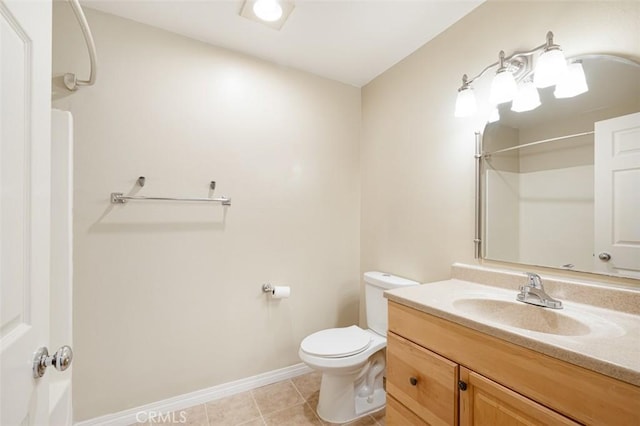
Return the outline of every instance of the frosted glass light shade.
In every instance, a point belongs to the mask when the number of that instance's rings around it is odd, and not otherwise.
[[[488,118],[488,122],[491,123],[492,123],[496,122],[500,120],[500,116],[499,111],[497,107],[493,107],[490,114]]]
[[[455,108],[455,117],[467,117],[471,116],[475,114],[477,109],[475,95],[472,88],[468,87],[467,88],[459,91],[457,96]]]
[[[495,105],[511,101],[514,97],[517,91],[517,85],[511,72],[504,70],[498,72],[494,77],[491,86],[489,99],[489,103]]]
[[[552,49],[542,53],[538,60],[534,74],[534,83],[536,87],[543,88],[555,85],[567,72],[566,58],[560,49]]]
[[[256,16],[261,19],[265,21],[272,22],[276,21],[281,18],[283,11],[281,6],[277,0],[256,0],[253,6],[253,10]]]
[[[570,98],[589,91],[582,65],[580,62],[574,62],[568,66],[568,71],[555,87],[554,96],[557,98]]]
[[[532,81],[525,81],[519,89],[513,101],[511,110],[515,112],[523,112],[532,110],[536,108],[541,105],[539,94],[537,89]]]

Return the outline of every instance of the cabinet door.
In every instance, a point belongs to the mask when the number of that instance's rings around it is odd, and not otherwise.
[[[553,425],[577,425],[579,424],[531,400],[463,367],[460,367],[460,379],[467,384],[467,389],[460,392],[460,426],[480,426]]]
[[[387,360],[387,392],[429,425],[456,425],[458,414],[458,396],[457,392],[458,364],[452,362],[393,333],[388,333]]]

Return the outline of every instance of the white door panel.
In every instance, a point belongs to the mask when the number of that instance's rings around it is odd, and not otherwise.
[[[0,186],[2,195],[0,201],[0,425],[46,424],[48,413],[48,378],[34,380],[32,372],[32,362],[35,349],[48,344],[49,322],[50,148],[51,6],[49,1],[0,0]]]
[[[595,264],[598,271],[611,273],[621,273],[625,275],[640,277],[640,112],[595,123]]]

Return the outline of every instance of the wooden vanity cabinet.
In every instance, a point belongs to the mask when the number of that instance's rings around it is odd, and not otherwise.
[[[387,392],[428,424],[452,425],[457,423],[458,413],[458,397],[457,388],[459,369],[457,364],[409,341],[399,336],[389,333],[387,344],[387,378],[386,385]]]
[[[579,424],[539,404],[464,367],[460,367],[460,378],[466,387],[465,391],[460,392],[460,425],[468,426],[476,425],[579,425]]]
[[[389,300],[389,327],[387,353],[387,385],[388,399],[386,421],[391,426],[419,425],[578,425],[640,425],[640,387],[629,384],[459,325]]]
[[[385,423],[391,425],[414,426],[425,426],[429,425],[419,417],[388,394],[387,393]]]

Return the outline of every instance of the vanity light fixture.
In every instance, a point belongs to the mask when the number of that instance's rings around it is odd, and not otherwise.
[[[470,86],[467,81],[467,76],[465,73],[463,76],[463,85],[458,91],[458,96],[456,100],[455,113],[455,117],[465,117],[473,115],[476,113],[477,107],[475,95],[473,90]]]
[[[570,98],[586,92],[588,91],[588,87],[583,69],[582,62],[578,60],[568,65],[568,71],[560,81],[556,85],[554,92],[554,96],[557,98]]]
[[[529,77],[520,86],[516,95],[513,100],[511,110],[515,112],[523,112],[532,110],[541,105],[539,94],[533,82]]]
[[[455,112],[455,117],[468,117],[474,115],[477,109],[472,83],[481,77],[492,68],[497,67],[497,71],[492,81],[488,104],[495,105],[513,101],[512,110],[518,112],[528,111],[537,108],[540,104],[540,98],[537,89],[556,85],[555,94],[557,98],[575,96],[588,90],[581,64],[577,62],[567,67],[567,62],[559,45],[554,44],[553,33],[548,31],[545,43],[528,51],[515,52],[506,58],[504,51],[500,51],[498,61],[487,66],[479,74],[469,79],[467,74],[463,74],[462,85],[458,90]],[[534,69],[534,55],[540,51],[539,57],[535,61]],[[496,113],[492,111],[492,118],[496,118]],[[518,82],[522,82],[519,89]]]
[[[566,58],[559,46],[553,43],[553,34],[550,30],[547,34],[547,41],[539,58],[536,67],[534,77],[534,83],[536,87],[543,88],[555,85],[562,79],[567,72]]]
[[[499,121],[500,119],[500,115],[497,106],[494,106],[491,110],[488,120],[489,123],[493,123]]]
[[[489,102],[494,105],[508,102],[513,99],[517,91],[517,84],[512,71],[510,71],[505,63],[505,55],[504,51],[500,51],[499,56],[499,67],[492,81],[490,94],[489,98]]]

